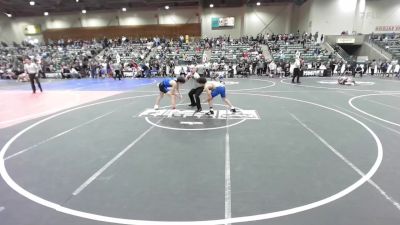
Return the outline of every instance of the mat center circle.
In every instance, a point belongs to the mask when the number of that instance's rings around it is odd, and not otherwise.
[[[237,125],[249,119],[260,119],[257,112],[254,110],[245,110],[238,108],[236,112],[232,112],[223,105],[221,104],[214,104],[213,114],[211,114],[207,111],[196,112],[195,109],[185,107],[185,104],[178,104],[176,110],[170,109],[170,106],[163,107],[157,110],[151,109],[147,109],[138,116],[144,118],[150,124],[161,128],[173,130],[210,130],[221,129]]]

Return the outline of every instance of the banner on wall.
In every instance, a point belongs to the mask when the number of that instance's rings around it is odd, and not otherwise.
[[[28,25],[26,26],[25,26],[24,30],[24,34],[27,35],[37,35],[42,33],[41,26],[39,25]]]
[[[355,42],[355,38],[353,37],[339,37],[338,39],[337,37],[337,42],[335,43],[340,44],[354,44]]]
[[[383,32],[392,31],[398,31],[399,33],[400,29],[400,25],[394,25],[392,26],[376,26],[375,32],[376,31],[385,31]]]
[[[212,18],[211,25],[212,23],[212,29],[227,27],[234,27],[235,23],[235,18],[233,17],[224,17],[220,18]]]

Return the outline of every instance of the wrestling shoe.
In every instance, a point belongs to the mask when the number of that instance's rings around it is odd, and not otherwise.
[[[210,111],[205,114],[209,116],[214,115],[214,110],[210,110]]]

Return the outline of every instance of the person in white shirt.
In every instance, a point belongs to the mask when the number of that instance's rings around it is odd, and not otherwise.
[[[32,89],[33,93],[36,93],[36,87],[34,83],[35,80],[41,92],[43,91],[38,77],[39,70],[38,66],[34,63],[32,63],[31,59],[26,59],[25,61],[24,70],[26,74],[28,74]]]
[[[300,83],[299,79],[300,77],[300,73],[301,63],[300,58],[296,58],[294,65],[293,77],[292,78],[292,83],[295,83],[295,79],[297,76],[297,83]]]
[[[122,76],[121,72],[122,72],[121,68],[121,64],[117,62],[114,62],[112,66],[112,68],[114,71],[114,80],[116,80],[118,78],[120,81]]]
[[[274,61],[271,61],[271,62],[268,67],[269,67],[270,75],[270,77],[273,77],[276,72],[277,66]]]
[[[300,51],[296,50],[296,54],[295,52],[296,59],[299,59],[301,54]]]

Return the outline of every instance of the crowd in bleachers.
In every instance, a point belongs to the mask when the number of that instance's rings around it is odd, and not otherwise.
[[[215,71],[216,67],[223,68],[228,71],[228,74],[232,75],[232,71],[240,76],[248,76],[249,74],[266,75],[271,77],[278,76],[288,76],[292,73],[295,60],[301,58],[303,70],[309,69],[322,74],[328,65],[330,60],[333,60],[333,54],[321,48],[320,44],[323,40],[324,36],[317,33],[313,35],[305,33],[301,35],[299,32],[296,34],[277,34],[257,35],[257,37],[246,37],[235,40],[220,38],[212,50],[210,62],[212,63],[211,70]],[[271,52],[272,58],[267,58],[261,47],[261,44],[266,44]],[[221,65],[214,65],[217,63]]]
[[[370,41],[372,41],[382,48],[384,49],[392,55],[394,59],[400,59],[400,35],[395,33],[392,33],[388,34],[371,34],[370,37]]]
[[[260,43],[262,40],[261,35],[256,38],[245,36],[241,38],[237,39],[233,39],[229,37],[222,37],[214,38],[209,41],[211,47],[212,45],[210,58],[205,66],[208,71],[215,73],[219,71],[220,73],[225,71],[231,77],[235,74],[242,76],[247,76],[251,73],[255,73],[256,71],[255,65],[252,64],[257,64],[257,62],[265,59],[262,48],[260,47]]]
[[[23,58],[30,58],[41,67],[41,77],[80,78],[88,76],[94,77],[102,77],[111,76],[116,70],[140,77],[147,76],[153,71],[164,66],[160,64],[169,60],[174,61],[178,64],[184,62],[188,64],[201,62],[203,47],[184,44],[183,36],[176,41],[156,37],[152,39],[143,38],[130,40],[124,37],[116,39],[109,39],[86,41],[59,40],[55,41],[49,40],[47,45],[30,44],[30,43],[14,44],[10,46],[3,42],[0,48],[0,75],[2,79],[16,79],[19,75],[23,73]],[[148,58],[155,49],[159,50],[158,54],[154,54],[153,57]]]
[[[352,58],[348,61],[341,59],[333,59],[329,60],[326,66],[318,62],[306,65],[310,69],[317,69],[321,70],[321,68],[327,71],[331,75],[339,75],[337,76],[345,75],[358,76],[362,77],[364,75],[368,74],[372,76],[381,77],[399,77],[400,66],[396,60],[390,61],[380,59],[378,60],[372,59],[374,60],[367,60],[363,62],[358,62]]]
[[[44,78],[48,74],[59,72],[61,72],[63,68],[74,68],[79,71],[88,67],[89,60],[99,53],[102,48],[100,44],[88,42],[66,41],[68,42],[53,43],[46,45],[34,45],[24,42],[20,44],[7,45],[6,43],[2,43],[0,50],[0,74],[1,78],[9,78],[16,79],[20,74],[24,73],[23,64],[23,60],[26,58],[30,58],[40,66],[40,75]]]
[[[212,50],[212,53],[210,59],[211,62],[222,61],[236,64],[244,60],[249,60],[251,61],[263,54],[262,50],[257,42],[245,43],[240,42],[236,43],[222,41],[221,44],[217,44]]]
[[[321,47],[324,37],[318,34],[299,33],[293,34],[270,34],[253,36],[244,36],[235,40],[229,36],[210,38],[188,41],[182,35],[177,40],[156,37],[152,38],[129,39],[125,37],[120,38],[85,41],[59,40],[55,41],[49,40],[48,44],[44,45],[27,43],[8,45],[4,43],[0,46],[0,75],[2,79],[9,79],[26,80],[23,68],[23,59],[29,57],[40,66],[40,77],[79,78],[87,77],[98,78],[112,77],[117,78],[125,76],[130,77],[145,77],[178,75],[187,73],[191,68],[196,67],[199,73],[204,76],[213,77],[221,75],[232,77],[237,76],[246,77],[252,74],[263,76],[278,77],[289,76],[293,71],[293,66],[296,59],[301,60],[301,67],[304,75],[318,75],[341,74],[346,71],[376,74],[390,74],[398,72],[398,63],[378,60],[363,63],[358,65],[353,62],[346,62]],[[396,51],[399,44],[399,37],[395,35],[370,36],[375,41],[379,41],[386,44],[392,51]],[[270,52],[272,58],[268,58],[266,50]]]
[[[319,61],[323,62],[327,62],[333,56],[326,50],[321,48],[321,44],[324,39],[324,35],[319,35],[317,31],[315,34],[302,33],[302,36],[299,32],[296,34],[281,34],[277,35],[273,34],[271,36],[267,33],[267,42],[270,50],[275,61],[293,61],[297,57],[301,57],[307,62]]]

